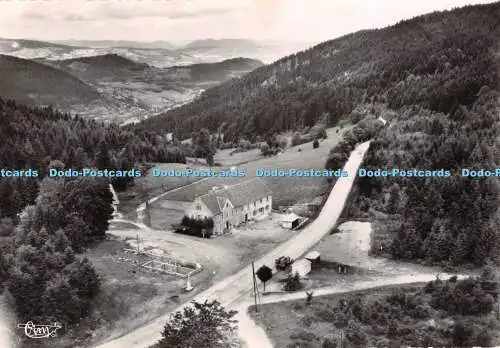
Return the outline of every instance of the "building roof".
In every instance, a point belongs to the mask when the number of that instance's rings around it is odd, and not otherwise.
[[[293,222],[300,218],[299,216],[293,213],[291,213],[286,215],[280,220],[283,222]]]
[[[308,274],[311,270],[311,261],[306,259],[300,259],[296,261],[291,265],[291,272],[294,273],[298,272],[300,276],[304,276]]]
[[[201,200],[214,215],[220,214],[228,199],[234,207],[237,208],[271,195],[271,191],[264,182],[259,178],[254,178],[256,179],[249,180],[232,185],[225,188],[213,191],[199,197]]]
[[[320,253],[317,251],[312,251],[308,253],[303,257],[306,259],[310,260],[314,260],[320,257]]]

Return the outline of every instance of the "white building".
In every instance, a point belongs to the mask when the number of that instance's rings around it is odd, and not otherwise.
[[[299,216],[293,213],[290,213],[286,215],[281,219],[280,223],[283,228],[291,229],[295,228],[299,225],[301,220]]]
[[[272,193],[264,182],[259,178],[257,178],[221,188],[214,187],[210,192],[195,199],[185,211],[185,215],[197,219],[212,218],[214,222],[214,228],[213,233],[217,235],[231,230],[233,226],[237,226],[252,220],[260,220],[270,215],[272,207]]]
[[[301,278],[306,276],[311,270],[312,266],[310,261],[306,259],[300,259],[294,262],[293,262],[290,269],[290,273],[294,276],[297,272]]]

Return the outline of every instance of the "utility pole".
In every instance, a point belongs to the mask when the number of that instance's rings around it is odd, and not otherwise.
[[[252,272],[253,284],[254,300],[257,313],[259,311],[257,301],[257,286],[255,276],[255,271],[254,262],[252,262]]]
[[[145,203],[145,222],[144,222],[147,227],[151,227],[151,223],[150,206],[149,199],[147,199]]]

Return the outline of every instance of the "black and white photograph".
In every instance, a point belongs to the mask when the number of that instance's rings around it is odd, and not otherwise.
[[[0,0],[0,348],[299,348],[500,347],[500,0]]]

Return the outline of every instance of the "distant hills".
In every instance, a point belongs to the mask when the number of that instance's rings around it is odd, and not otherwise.
[[[184,46],[177,48],[178,51],[187,52],[185,53],[194,52],[201,52],[199,51],[225,53],[234,51],[235,52],[239,52],[240,54],[257,51],[261,46],[257,43],[253,41],[249,40],[239,39],[206,39],[202,40],[196,40],[189,43]]]
[[[259,60],[265,63],[269,63],[285,55],[292,53],[310,46],[309,44],[301,42],[258,42],[242,39],[214,39],[198,40],[182,45],[174,45],[165,41],[140,42],[116,40],[73,40],[46,42],[35,40],[13,39],[0,39],[0,53],[7,54],[26,59],[42,59],[58,60],[109,54],[117,54],[135,61],[159,67],[167,67],[177,65],[186,65],[198,63],[213,63],[232,58],[245,57]]]
[[[140,43],[131,44],[127,46],[110,46],[116,41],[97,41],[98,44],[93,45],[95,41],[74,41],[75,46],[65,44],[61,41],[56,43],[32,40],[26,40],[4,39],[0,38],[0,53],[7,54],[25,59],[35,59],[58,60],[96,56],[108,54],[117,54],[135,61],[161,67],[184,64],[201,63],[203,60],[185,53],[160,47],[156,48],[150,47],[146,44]],[[118,42],[122,44],[126,44],[129,42]],[[106,47],[106,42],[110,45]]]

